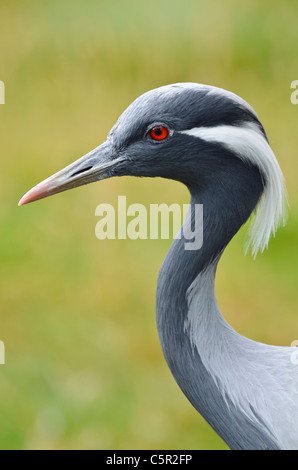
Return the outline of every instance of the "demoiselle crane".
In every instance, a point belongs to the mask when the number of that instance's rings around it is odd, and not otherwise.
[[[191,196],[190,207],[179,236],[174,240],[161,268],[157,285],[156,308],[157,326],[163,353],[174,378],[188,399],[231,449],[298,449],[298,367],[292,359],[295,348],[268,345],[253,341],[237,333],[225,320],[219,311],[214,290],[215,273],[219,259],[230,240],[254,212],[249,241],[254,256],[266,247],[270,238],[283,220],[286,196],[283,175],[269,143],[264,129],[252,107],[233,93],[211,86],[189,83],[178,83],[151,90],[138,98],[123,112],[104,143],[64,169],[34,187],[19,201],[21,205],[85,184],[115,176],[130,175],[144,177],[162,177],[180,181],[188,187]],[[203,204],[203,246],[195,251],[185,249],[186,238],[183,228],[194,224],[195,204]]]

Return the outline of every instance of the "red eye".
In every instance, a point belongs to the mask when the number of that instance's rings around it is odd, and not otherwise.
[[[160,141],[164,140],[168,137],[169,133],[169,131],[167,127],[163,126],[156,126],[151,129],[150,129],[149,133],[150,137],[154,140]]]

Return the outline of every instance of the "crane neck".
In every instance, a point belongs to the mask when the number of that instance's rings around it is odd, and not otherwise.
[[[176,381],[191,403],[232,449],[237,449],[241,437],[241,446],[247,441],[247,448],[254,448],[256,441],[260,441],[259,448],[277,448],[271,435],[263,432],[262,426],[258,427],[242,412],[238,410],[228,396],[222,393],[212,372],[212,360],[216,362],[224,342],[238,344],[239,336],[225,321],[218,308],[214,291],[215,273],[220,256],[231,239],[250,215],[262,193],[263,187],[260,175],[252,168],[249,177],[237,180],[239,184],[229,184],[230,179],[226,178],[226,184],[207,188],[190,187],[191,197],[190,207],[179,236],[174,241],[165,259],[160,272],[157,286],[156,309],[157,326],[164,355],[170,369]],[[183,228],[189,225],[189,218],[194,225],[195,204],[203,204],[203,244],[200,250],[185,250],[186,239]]]

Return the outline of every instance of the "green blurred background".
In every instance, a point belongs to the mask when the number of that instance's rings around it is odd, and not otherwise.
[[[137,0],[58,1],[0,0],[0,78],[6,84],[6,104],[0,106],[0,137],[1,161],[0,184],[1,205],[0,284],[0,337],[6,347],[6,364],[0,366],[0,449],[226,449],[225,445],[185,399],[173,379],[162,356],[155,325],[155,291],[158,272],[171,240],[114,240],[98,241],[95,236],[95,207],[102,202],[116,204],[118,195],[126,195],[128,203],[188,203],[188,193],[182,185],[170,181],[126,178],[109,180],[64,193],[28,206],[17,208],[17,201],[29,188],[101,143],[120,114],[138,95],[152,88],[173,82],[190,81],[216,85],[238,93],[255,108],[265,128],[286,177],[290,204],[287,226],[279,231],[266,252],[254,261],[242,253],[245,230],[241,230],[226,250],[219,267],[217,279],[218,301],[224,316],[238,332],[261,342],[287,345],[298,338],[297,253],[298,209],[297,179],[298,171],[297,107],[290,102],[290,83],[298,77],[297,50],[297,23],[298,7],[296,1],[237,1],[153,0],[149,2]]]

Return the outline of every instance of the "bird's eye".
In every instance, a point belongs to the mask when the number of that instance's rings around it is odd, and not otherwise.
[[[152,140],[161,141],[166,139],[169,135],[169,130],[167,127],[163,126],[155,126],[151,128],[148,133]]]

